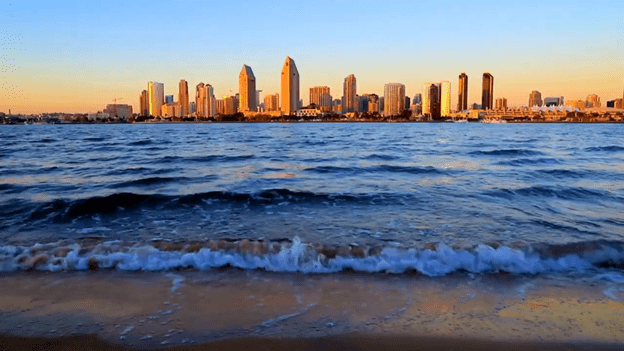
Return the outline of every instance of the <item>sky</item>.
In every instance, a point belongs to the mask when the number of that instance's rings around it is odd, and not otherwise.
[[[280,91],[280,71],[287,55],[294,59],[301,77],[301,95],[307,105],[311,86],[330,86],[333,98],[341,98],[344,78],[353,73],[356,77],[358,94],[372,93],[383,94],[383,84],[394,82],[405,84],[408,97],[421,92],[424,83],[449,80],[452,87],[452,107],[457,105],[458,74],[465,71],[469,77],[469,103],[480,102],[482,73],[489,72],[494,76],[494,98],[506,97],[510,106],[527,105],[530,91],[537,90],[544,96],[563,96],[567,99],[584,99],[590,94],[599,94],[604,107],[607,100],[621,98],[624,90],[624,1],[416,1],[300,1],[214,1],[210,0],[148,1],[28,1],[0,0],[0,112],[27,113],[54,112],[97,112],[117,98],[138,110],[139,96],[149,81],[164,82],[166,95],[176,95],[180,78],[188,81],[192,100],[196,84],[201,82],[213,85],[217,98],[238,92],[238,76],[244,63],[252,68],[263,97]]]

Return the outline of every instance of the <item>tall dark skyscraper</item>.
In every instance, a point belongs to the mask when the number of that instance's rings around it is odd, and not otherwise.
[[[482,109],[489,110],[493,109],[493,105],[494,99],[493,100],[494,93],[493,95],[494,85],[494,77],[489,73],[487,72],[483,74],[482,98]]]
[[[458,111],[468,110],[468,77],[465,72],[462,72],[459,77],[459,86],[458,107]]]
[[[429,113],[432,119],[436,119],[440,118],[441,114],[440,98],[440,87],[436,84],[431,84],[428,89],[428,93],[427,100],[429,101],[430,107]]]

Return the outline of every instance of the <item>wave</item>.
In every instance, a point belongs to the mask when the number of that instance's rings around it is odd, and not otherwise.
[[[566,200],[579,200],[586,201],[592,199],[602,200],[610,198],[614,198],[616,200],[620,200],[619,198],[604,191],[577,187],[558,187],[536,186],[514,189],[503,189],[489,190],[483,193],[485,195],[511,199],[514,195],[535,198],[554,198]]]
[[[284,201],[297,202],[322,202],[340,200],[354,202],[367,202],[377,197],[387,199],[383,194],[355,195],[316,193],[299,191],[293,191],[286,189],[272,189],[251,193],[240,193],[221,191],[216,191],[183,195],[138,194],[125,192],[104,196],[97,196],[84,199],[70,200],[59,199],[39,205],[33,209],[29,219],[34,220],[46,218],[51,219],[55,222],[66,222],[82,216],[88,215],[112,213],[121,210],[130,210],[138,208],[154,207],[165,204],[175,206],[185,204],[200,204],[216,200],[228,202],[234,202],[256,204],[265,204],[280,203]],[[180,178],[148,178],[143,181],[148,184],[161,182],[172,181]]]
[[[624,146],[619,146],[614,145],[610,146],[592,147],[585,148],[584,150],[590,152],[624,152]]]
[[[497,162],[496,165],[509,166],[513,166],[518,167],[534,165],[542,165],[547,166],[558,165],[562,163],[558,160],[553,158],[522,158],[518,159],[515,159]]]
[[[106,139],[103,137],[86,137],[88,138],[84,138],[83,141],[91,141],[96,142],[103,141]]]
[[[222,161],[222,162],[246,160],[251,159],[255,157],[254,155],[240,155],[236,156],[214,155],[209,155],[205,156],[186,157],[172,156],[165,156],[158,161],[166,163],[177,162],[196,162],[205,163],[217,161]]]
[[[152,143],[152,140],[150,139],[143,139],[145,140],[141,140],[135,141],[130,143],[130,145],[137,146],[148,145]]]
[[[548,245],[543,248],[516,248],[480,245],[470,249],[453,249],[443,244],[423,249],[411,249],[386,247],[346,246],[340,247],[303,243],[297,238],[287,242],[263,242],[244,239],[238,241],[214,240],[204,243],[186,243],[156,242],[152,244],[132,244],[119,241],[100,242],[98,237],[89,237],[81,244],[38,244],[30,247],[8,246],[0,247],[0,272],[37,270],[44,271],[75,271],[99,269],[113,269],[125,271],[163,271],[183,269],[207,270],[215,268],[231,267],[240,269],[290,273],[334,273],[348,271],[367,273],[418,273],[426,276],[437,277],[457,272],[485,273],[537,274],[563,272],[590,273],[601,268],[624,268],[624,245],[620,242],[596,242],[557,246]]]
[[[174,182],[181,183],[189,181],[192,178],[184,177],[148,177],[150,178],[145,178],[124,182],[114,184],[109,187],[112,188],[119,188],[137,186],[147,186]]]
[[[434,167],[429,166],[425,167],[409,166],[383,165],[377,165],[379,166],[365,167],[349,167],[327,166],[321,166],[308,168],[304,169],[307,171],[325,174],[328,173],[333,173],[349,175],[368,173],[381,173],[385,172],[394,173],[427,174],[443,174],[444,172]]]
[[[497,150],[484,151],[480,150],[471,152],[468,154],[475,155],[498,156],[533,156],[544,155],[544,153],[535,150],[525,149],[495,149]]]

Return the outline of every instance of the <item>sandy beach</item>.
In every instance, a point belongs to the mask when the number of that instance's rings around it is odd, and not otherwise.
[[[214,349],[307,349],[339,348],[344,349],[417,349],[422,346],[456,349],[534,349],[546,347],[558,349],[612,348],[624,344],[624,290],[606,281],[520,276],[457,274],[437,279],[413,275],[388,275],[344,274],[324,275],[278,274],[226,269],[208,272],[134,273],[103,271],[76,273],[25,273],[2,275],[0,282],[0,349],[30,349],[38,343],[51,349],[91,348],[116,349],[192,348],[207,344]]]

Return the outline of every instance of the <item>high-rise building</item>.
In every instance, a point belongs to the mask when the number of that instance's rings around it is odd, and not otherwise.
[[[363,111],[366,112],[372,113],[376,112],[380,112],[379,101],[379,96],[376,94],[365,94],[368,100],[368,107],[367,111]]]
[[[422,94],[415,94],[415,95],[412,101],[413,104],[421,104],[422,102]]]
[[[587,106],[588,108],[597,107],[601,107],[601,104],[600,99],[596,94],[592,94],[587,97]]]
[[[165,98],[165,103],[168,104],[173,104],[174,102],[174,96],[172,95],[166,95]]]
[[[385,108],[385,105],[384,100],[385,100],[384,96],[380,96],[379,99],[379,109],[380,113],[384,113],[383,112]]]
[[[403,114],[405,103],[405,85],[398,83],[389,83],[384,85],[384,116],[395,116]]]
[[[279,111],[279,94],[275,93],[277,94],[271,95],[269,95],[265,97],[264,102],[266,111]]]
[[[330,94],[330,88],[326,86],[318,86],[316,87],[310,88],[310,104],[314,104],[322,111],[331,111],[332,103],[332,97]]]
[[[149,115],[154,116],[161,116],[162,105],[164,104],[164,84],[156,82],[148,82],[148,87],[147,92],[148,90],[149,108],[148,106],[149,111]]]
[[[355,112],[357,108],[357,101],[356,97],[357,93],[357,89],[356,80],[355,76],[352,74],[344,79],[343,88],[343,111],[346,113]]]
[[[440,96],[440,110],[441,116],[449,116],[451,112],[451,85],[449,81],[444,81],[440,83],[440,88],[439,92]]]
[[[213,87],[209,84],[199,83],[196,87],[196,116],[199,117],[209,118],[214,117],[217,113],[215,101],[214,91]]]
[[[404,109],[406,110],[410,109],[411,99],[407,96],[405,96],[404,101]]]
[[[532,91],[529,98],[529,102],[528,107],[534,107],[536,106],[541,107],[543,104],[542,96],[540,92],[538,91]]]
[[[466,73],[462,72],[459,76],[459,86],[458,84],[459,89],[458,98],[458,106],[457,110],[460,111],[468,110],[468,77]]]
[[[422,114],[425,115],[429,115],[430,113],[430,108],[431,106],[429,98],[429,89],[432,83],[426,83],[423,85],[422,104]]]
[[[482,97],[482,109],[489,110],[493,109],[494,105],[494,79],[492,75],[488,72],[483,74]]]
[[[281,110],[283,113],[288,115],[293,114],[297,111],[300,98],[300,76],[294,61],[289,57],[287,57],[281,72]]]
[[[190,103],[189,101],[189,109],[188,114],[190,115],[194,115],[196,112],[196,102],[191,101]]]
[[[506,110],[507,108],[507,99],[505,98],[499,98],[497,99],[496,100],[496,104],[495,109],[498,110]]]
[[[565,102],[565,106],[568,106],[578,110],[581,111],[585,110],[586,106],[587,106],[586,101],[582,100],[568,100]]]
[[[225,114],[225,100],[223,99],[216,99],[215,102],[215,108],[216,114],[221,115]]]
[[[149,114],[149,99],[147,90],[143,90],[140,97],[140,109],[139,114],[142,116],[148,116]]]
[[[258,94],[256,88],[256,79],[251,68],[251,67],[244,65],[239,76],[239,111],[244,112],[257,111],[257,103],[256,99]]]
[[[183,78],[179,83],[178,103],[180,107],[180,113],[182,117],[186,117],[190,114],[189,109],[189,100],[188,83]]]
[[[224,98],[225,112],[226,115],[231,115],[237,113],[238,111],[239,102],[236,96],[230,96]]]
[[[544,99],[544,105],[547,107],[556,106],[560,106],[564,105],[564,97],[548,97]]]
[[[435,119],[439,118],[441,115],[441,107],[440,103],[441,99],[441,84],[430,84],[424,92],[423,101],[428,101],[428,111],[426,114],[423,109],[423,115],[429,116],[430,118]]]

